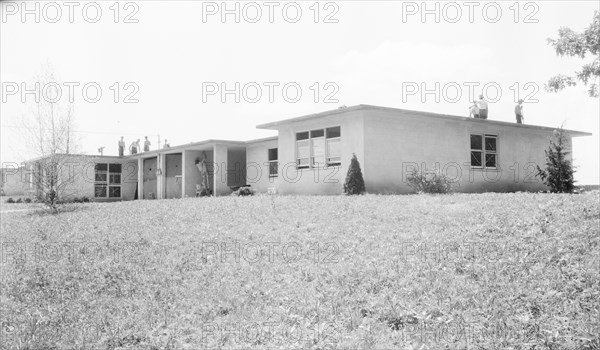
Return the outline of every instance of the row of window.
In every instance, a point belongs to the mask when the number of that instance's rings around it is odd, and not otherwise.
[[[95,198],[121,198],[121,180],[122,164],[97,163],[95,166]]]
[[[488,135],[470,134],[471,162],[471,166],[478,168],[488,168],[495,169],[497,166],[497,136],[493,135]]]
[[[341,165],[341,127],[333,127],[296,133],[296,165],[298,169],[326,166],[337,166]]]
[[[341,135],[340,126],[296,133],[296,166],[300,169],[324,165],[331,166],[341,166]],[[99,163],[95,165],[95,198],[121,198],[121,176],[122,168],[121,164]],[[487,135],[471,134],[470,138],[471,158],[471,166],[479,168],[490,168],[495,169],[497,165],[497,135]],[[278,174],[278,148],[268,149],[269,176],[275,178]]]

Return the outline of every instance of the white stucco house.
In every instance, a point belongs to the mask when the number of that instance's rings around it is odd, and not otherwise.
[[[535,175],[536,164],[543,165],[549,140],[553,136],[554,128],[367,105],[358,105],[257,125],[261,129],[273,130],[274,136],[250,141],[208,140],[121,157],[69,155],[80,159],[80,175],[73,181],[74,193],[101,201],[195,197],[197,188],[202,181],[202,174],[196,163],[203,162],[208,170],[208,186],[214,196],[229,195],[235,187],[249,185],[258,192],[285,194],[329,195],[340,194],[352,154],[356,154],[361,166],[368,193],[397,194],[414,192],[406,182],[406,176],[415,168],[432,170],[437,167],[450,176],[458,180],[456,190],[460,192],[513,191],[537,191],[547,189]],[[29,173],[40,169],[40,159],[26,162],[27,171],[17,174],[30,190],[36,192]],[[567,130],[569,146],[572,138],[591,135],[584,132]]]

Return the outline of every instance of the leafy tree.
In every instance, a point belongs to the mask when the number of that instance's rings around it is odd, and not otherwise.
[[[549,185],[551,192],[558,193],[571,193],[574,189],[574,170],[570,160],[566,157],[569,153],[567,150],[567,139],[564,130],[561,128],[555,131],[553,139],[550,140],[550,144],[548,150],[545,151],[546,157],[546,161],[545,170],[537,166],[538,173],[537,174],[548,187]]]
[[[347,195],[359,195],[365,193],[366,189],[360,165],[357,158],[355,154],[353,154],[344,185],[344,193]]]
[[[596,11],[595,12],[592,24],[582,33],[577,33],[566,27],[561,27],[558,31],[558,39],[548,39],[548,43],[553,46],[558,56],[576,56],[582,59],[588,54],[595,56],[592,62],[583,65],[582,70],[575,73],[575,77],[568,76],[561,74],[552,77],[545,86],[546,90],[550,92],[557,92],[567,87],[576,85],[578,80],[588,87],[588,92],[591,97],[599,97],[598,80],[600,76],[600,64],[599,60],[600,46],[600,12]]]

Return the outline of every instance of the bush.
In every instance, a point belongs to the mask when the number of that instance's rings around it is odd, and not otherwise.
[[[32,201],[32,199],[30,198],[26,198],[22,201],[24,201],[24,203],[31,203]]]
[[[234,195],[241,196],[252,196],[255,194],[254,190],[247,186],[244,186],[237,189],[237,190],[233,192]]]
[[[16,202],[14,201],[15,200],[11,197],[7,199],[6,202],[7,203],[11,204]]]
[[[365,193],[366,189],[360,165],[357,158],[355,154],[353,154],[344,185],[344,193],[347,195],[359,195]]]
[[[210,197],[212,195],[212,191],[211,190],[207,188],[204,188],[197,192],[197,197]]]
[[[418,193],[447,193],[451,192],[454,181],[440,171],[439,170],[429,171],[421,171],[415,169],[407,178],[408,184]]]
[[[71,200],[72,201],[67,201],[61,203],[70,203],[68,202],[77,203],[86,203],[90,202],[90,199],[86,196],[82,196],[84,197],[76,197]]]
[[[575,190],[574,171],[570,161],[566,158],[569,153],[566,149],[567,145],[566,144],[567,140],[564,131],[562,127],[554,132],[554,138],[550,140],[549,148],[545,150],[546,158],[546,165],[544,170],[537,165],[537,176],[541,178],[544,184],[550,187],[551,192],[558,193],[571,193]]]
[[[18,198],[15,202],[16,203],[22,203],[23,202],[22,198]]]

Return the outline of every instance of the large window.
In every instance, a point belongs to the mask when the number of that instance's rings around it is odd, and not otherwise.
[[[95,165],[95,198],[121,198],[121,176],[122,168],[121,164],[113,164],[99,163]]]
[[[471,166],[477,168],[484,168],[497,169],[497,136],[493,135],[485,135],[471,134],[470,137],[471,159]]]
[[[272,177],[277,177],[278,175],[278,149],[276,148],[271,148],[273,149],[268,149],[268,154],[269,172],[269,176]]]
[[[299,169],[312,167],[327,166],[336,166],[341,164],[341,149],[340,145],[341,135],[341,131],[340,126],[323,129],[319,129],[296,133],[296,164]]]

